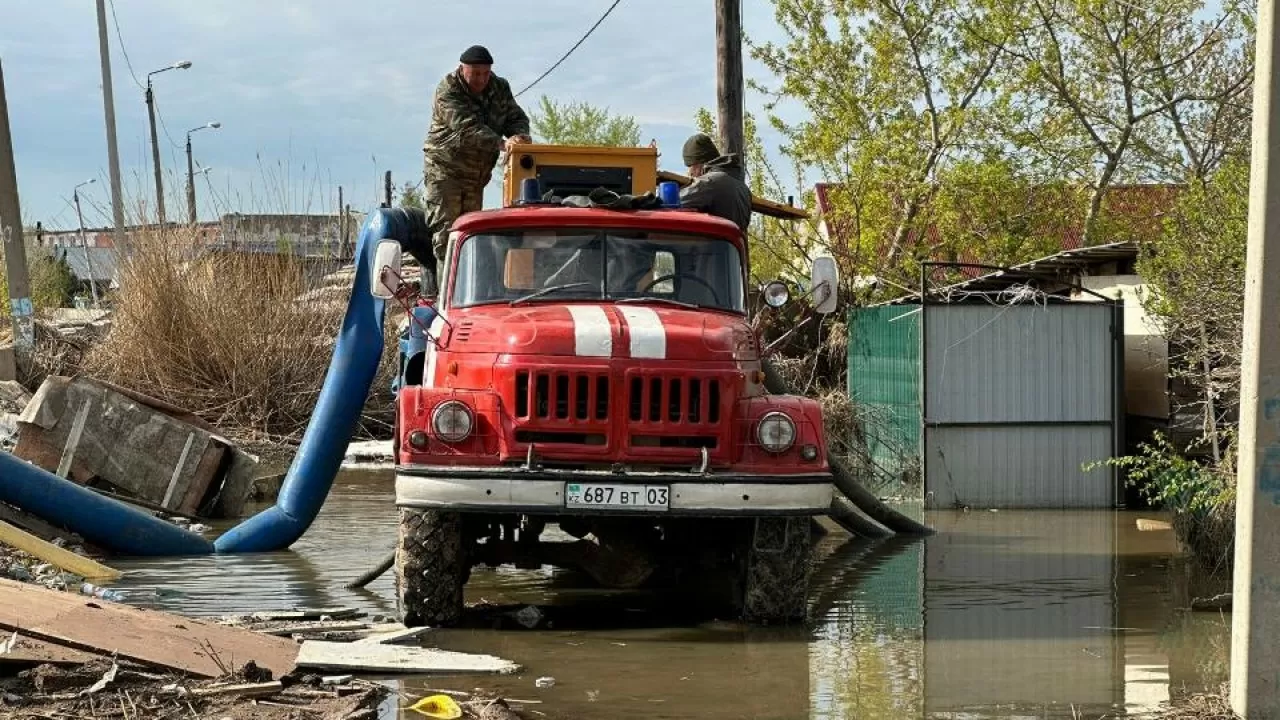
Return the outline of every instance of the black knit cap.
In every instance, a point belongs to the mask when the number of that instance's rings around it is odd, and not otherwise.
[[[699,133],[684,141],[684,163],[686,168],[711,162],[720,156],[720,152],[716,147],[716,143],[705,133]]]
[[[490,53],[485,47],[478,45],[474,45],[465,50],[460,57],[460,63],[470,65],[492,65],[494,61]]]

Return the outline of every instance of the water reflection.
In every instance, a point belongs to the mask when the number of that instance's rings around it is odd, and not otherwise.
[[[452,649],[498,654],[523,664],[528,671],[513,677],[408,678],[396,685],[410,698],[430,688],[491,689],[513,698],[543,701],[532,708],[550,718],[961,718],[1117,717],[1148,712],[1171,698],[1214,686],[1226,677],[1228,617],[1178,611],[1188,599],[1171,532],[1138,532],[1134,512],[932,512],[924,519],[940,531],[925,541],[846,542],[834,534],[820,543],[813,579],[813,625],[806,629],[753,628],[689,614],[678,594],[600,592],[572,573],[506,570],[474,572],[467,599],[505,606],[539,605],[553,622],[533,632],[503,621],[493,628],[436,632],[426,642]],[[119,562],[131,603],[202,615],[306,605],[348,605],[379,614],[394,612],[391,575],[385,575],[364,591],[347,591],[342,586],[374,564],[392,547],[396,525],[389,476],[364,472],[342,476],[315,526],[291,552],[263,555]],[[554,688],[537,688],[533,682],[544,675],[557,678]]]

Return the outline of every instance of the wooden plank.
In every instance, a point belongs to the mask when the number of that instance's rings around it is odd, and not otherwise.
[[[386,632],[377,633],[357,641],[361,643],[384,644],[394,644],[408,640],[416,639],[433,630],[431,627],[418,627],[408,628],[400,627],[402,628]]]
[[[808,219],[811,215],[803,209],[757,197],[752,195],[752,210],[756,213],[781,219],[795,220]],[[659,181],[666,181],[675,182],[683,187],[692,183],[693,179],[687,176],[661,169],[657,174]]]
[[[362,617],[367,613],[355,608],[335,607],[333,608],[302,608],[285,611],[261,611],[252,613],[251,618],[256,621],[317,621],[326,616],[333,621]]]
[[[520,671],[520,666],[498,657],[415,647],[378,644],[352,643],[337,643],[318,641],[303,641],[297,655],[297,667],[329,671],[411,673],[415,674],[436,673],[461,673],[510,674]]]
[[[72,533],[30,513],[24,512],[6,504],[0,502],[0,521],[4,521],[21,528],[43,539],[51,542],[56,538],[63,538],[69,543],[82,545],[89,554],[101,555],[105,554],[85,542],[76,534]]]
[[[234,696],[241,698],[247,698],[266,697],[278,694],[283,691],[283,685],[279,680],[263,683],[258,683],[223,685],[196,689],[191,693],[197,697]]]
[[[286,636],[296,633],[329,632],[344,632],[368,629],[367,623],[356,621],[323,621],[321,622],[291,623],[281,626],[251,627],[254,631],[271,635]]]
[[[68,440],[63,449],[55,474],[62,478],[66,479],[70,471],[76,450],[79,444],[88,415],[92,407],[92,401],[85,399],[81,404],[76,414]]]
[[[62,451],[51,431],[46,430],[37,425],[20,421],[18,441],[12,454],[45,470],[52,473],[56,471],[60,463]],[[95,475],[80,459],[74,459],[71,465],[69,475],[65,478],[84,486]]]
[[[110,580],[121,577],[120,571],[101,564],[91,559],[59,547],[8,523],[0,519],[0,542],[18,549],[69,572],[91,580]]]
[[[23,637],[19,633],[19,637],[13,648],[6,653],[0,653],[0,666],[6,663],[73,665],[79,665],[91,662],[104,656],[97,655],[43,640]]]
[[[180,501],[173,504],[166,504],[167,507],[176,507],[179,512],[188,515],[196,514],[201,506],[223,463],[226,447],[212,440],[208,444],[204,456],[196,467],[185,495]]]
[[[161,612],[94,600],[81,596],[0,578],[0,628],[19,631],[20,635],[42,639],[89,652],[114,653],[133,661],[185,672],[202,677],[218,677],[223,674],[209,647],[224,665],[239,667],[251,660],[278,678],[294,670],[298,647],[293,641]]]

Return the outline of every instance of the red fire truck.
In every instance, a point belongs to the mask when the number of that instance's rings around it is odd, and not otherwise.
[[[504,208],[467,214],[455,223],[433,297],[415,298],[401,350],[396,435],[396,497],[400,521],[395,569],[402,620],[407,625],[451,625],[462,616],[464,586],[475,566],[560,567],[582,570],[606,587],[673,585],[751,622],[790,622],[805,617],[811,517],[826,512],[833,496],[819,403],[808,398],[765,394],[758,316],[791,300],[787,283],[752,283],[745,235],[729,221],[679,208],[675,185],[660,186],[656,150],[529,145],[507,158]],[[378,246],[373,293],[396,298],[401,247],[391,240]],[[835,310],[835,266],[825,257],[816,262],[807,292],[817,313]],[[602,207],[583,198],[599,187],[625,196],[652,193],[666,202],[646,209]],[[750,297],[763,297],[759,312],[748,306]]]

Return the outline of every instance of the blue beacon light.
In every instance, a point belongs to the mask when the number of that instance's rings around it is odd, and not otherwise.
[[[525,204],[538,203],[541,199],[540,184],[538,178],[524,178],[521,184],[521,196],[520,200],[521,204]]]
[[[680,189],[677,183],[670,181],[665,181],[658,184],[658,195],[664,207],[673,208],[679,208],[681,204],[679,194]]]

